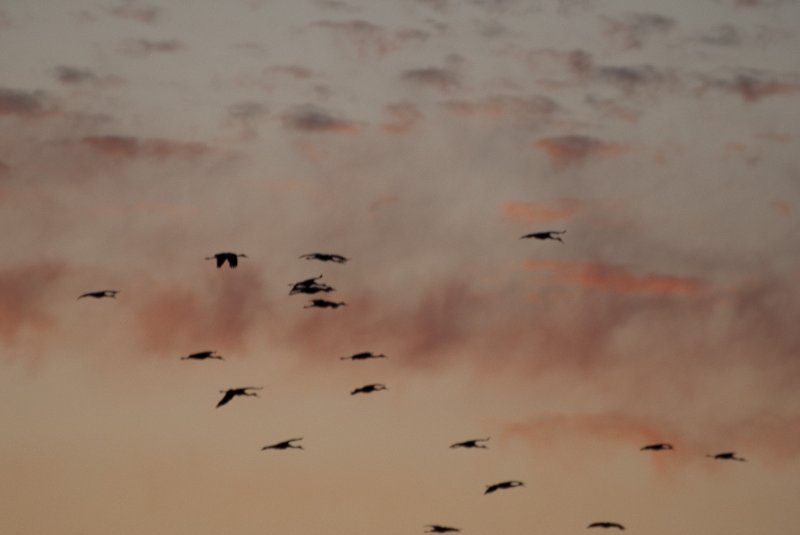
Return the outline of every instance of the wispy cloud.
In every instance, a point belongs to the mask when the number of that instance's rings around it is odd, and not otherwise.
[[[362,123],[337,117],[322,108],[310,105],[296,107],[288,111],[281,116],[285,128],[297,131],[326,133],[357,134],[366,126]]]
[[[744,69],[727,76],[701,76],[698,93],[702,94],[709,90],[715,90],[737,95],[745,102],[753,103],[769,97],[788,95],[800,92],[800,82],[796,75],[781,75],[757,69]]]
[[[81,139],[82,143],[99,153],[109,157],[130,159],[140,157],[160,159],[186,159],[195,158],[206,154],[210,151],[210,147],[203,143],[195,142],[187,142],[150,138],[141,138],[126,136],[110,136],[87,136]]]
[[[325,20],[316,23],[315,26],[327,29],[342,43],[346,44],[354,50],[360,58],[380,58],[391,52],[399,50],[405,43],[424,42],[429,37],[428,32],[417,29],[410,29],[390,30],[383,26],[364,20],[338,21]]]
[[[405,81],[419,86],[432,88],[445,93],[460,86],[460,77],[453,69],[447,68],[430,67],[426,68],[410,69],[401,73],[401,79]]]
[[[162,9],[156,6],[140,4],[132,1],[126,1],[120,5],[109,9],[109,12],[113,15],[122,18],[148,24],[153,24],[159,19],[162,13]]]
[[[545,153],[556,166],[560,167],[581,164],[592,158],[603,157],[613,157],[621,155],[630,150],[629,146],[617,143],[606,142],[596,138],[582,135],[567,135],[539,139],[534,146]]]
[[[29,118],[43,115],[55,110],[55,102],[45,91],[30,91],[5,88],[0,88],[0,116],[7,115]]]
[[[397,134],[402,134],[411,130],[423,116],[415,105],[410,103],[396,103],[385,106],[385,114],[388,118],[380,125],[384,130],[390,133]]]
[[[181,42],[173,39],[156,40],[140,39],[129,39],[124,42],[122,46],[122,53],[133,56],[144,56],[159,53],[173,53],[181,50],[185,47]]]
[[[654,35],[663,35],[672,30],[677,24],[676,20],[663,15],[652,13],[631,13],[620,18],[602,17],[607,26],[606,32],[613,40],[618,41],[626,48],[640,48]]]
[[[29,330],[40,332],[52,329],[55,325],[55,318],[50,311],[50,302],[54,289],[67,273],[66,265],[62,263],[52,263],[40,262],[7,269],[0,271],[0,338],[7,345],[13,344],[22,331]]]
[[[588,206],[588,202],[577,199],[559,199],[549,202],[522,202],[516,201],[505,203],[503,207],[503,215],[512,222],[528,224],[567,220],[573,217],[581,210]]]
[[[505,119],[523,123],[539,123],[550,118],[563,108],[554,100],[546,96],[521,97],[505,95],[495,95],[477,101],[457,100],[449,100],[442,103],[443,108],[453,113],[466,116],[474,116],[492,120]]]

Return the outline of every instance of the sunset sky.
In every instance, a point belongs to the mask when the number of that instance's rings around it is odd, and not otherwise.
[[[265,534],[394,535],[422,533],[427,523],[459,527],[465,535],[582,534],[595,521],[619,521],[632,535],[767,535],[795,533],[800,520],[800,151],[800,0],[167,0],[156,2],[97,0],[3,0],[0,4],[0,439],[0,533],[14,535]],[[338,309],[304,309],[310,296],[288,295],[291,283],[319,275],[337,290],[324,296],[348,304]],[[263,385],[261,393],[215,409],[221,389]],[[206,257],[223,250],[247,254],[237,269],[217,268]],[[338,253],[351,259],[344,265],[300,259],[309,252]],[[261,451],[261,446],[300,436],[305,450]],[[564,242],[519,239],[524,233],[565,229]],[[452,442],[487,437],[488,450],[449,449]],[[486,484],[520,479],[526,486],[483,495]],[[190,361],[179,357],[213,348],[226,360]],[[119,289],[117,299],[77,299],[83,292]],[[340,359],[364,350],[389,357],[360,363]],[[734,450],[748,462],[715,461],[705,455]],[[388,391],[350,396],[351,389],[384,382]],[[675,451],[639,451],[654,441],[673,443]]]

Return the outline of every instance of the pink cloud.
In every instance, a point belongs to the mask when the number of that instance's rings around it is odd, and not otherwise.
[[[67,270],[65,264],[53,263],[36,263],[0,271],[0,338],[6,345],[13,344],[21,331],[30,330],[38,332],[51,331],[57,322],[49,311],[49,305],[54,289],[66,274]]]
[[[555,280],[563,284],[580,286],[588,288],[612,291],[618,293],[627,294],[676,295],[694,296],[701,295],[706,289],[705,283],[699,279],[691,278],[684,278],[659,274],[651,274],[640,276],[634,275],[623,267],[598,263],[584,263],[543,260],[527,260],[524,265],[526,269],[547,271],[552,273]]]
[[[541,223],[555,221],[562,221],[571,218],[580,210],[586,207],[587,202],[575,199],[560,199],[549,202],[508,202],[503,207],[503,213],[506,218],[516,223]]]
[[[402,134],[406,133],[414,127],[417,122],[421,119],[422,115],[414,104],[406,103],[388,104],[385,109],[385,114],[389,117],[381,125],[384,130],[390,133],[397,134]]]
[[[141,157],[161,159],[192,159],[208,153],[210,149],[206,144],[195,142],[184,142],[152,138],[143,139],[125,136],[87,136],[80,141],[95,151],[110,157],[127,159]]]
[[[630,150],[630,146],[614,143],[605,142],[592,137],[580,135],[567,135],[539,139],[534,146],[545,153],[556,166],[567,166],[582,163],[589,159],[596,158],[616,157]]]

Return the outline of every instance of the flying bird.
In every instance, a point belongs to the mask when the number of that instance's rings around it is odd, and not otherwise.
[[[484,494],[492,493],[500,489],[508,489],[525,485],[522,481],[518,481],[512,480],[498,483],[491,485],[487,485]]]
[[[303,449],[302,445],[295,445],[291,443],[302,440],[302,437],[299,438],[293,438],[285,441],[270,445],[265,446],[261,448],[261,450],[274,449],[280,450],[291,449]]]
[[[324,275],[319,276],[294,283],[290,283],[291,289],[288,295],[293,295],[298,293],[313,294],[321,292],[327,293],[335,290],[334,288],[324,283],[320,283],[316,282]]]
[[[306,254],[300,256],[301,259],[316,260],[327,262],[344,263],[348,261],[349,259],[343,256],[337,254],[317,253],[312,253]]]
[[[437,525],[426,525],[425,533],[438,533],[457,532],[462,531],[458,528],[456,528],[447,526]]]
[[[215,355],[216,351],[204,351],[200,352],[194,353],[179,358],[182,360],[190,359],[197,360],[202,360],[211,359],[224,360],[222,356],[216,354]]]
[[[236,268],[238,265],[238,257],[247,258],[246,254],[239,254],[228,252],[221,252],[205,258],[207,260],[216,259],[216,267],[220,268],[227,262],[231,268]]]
[[[544,240],[550,239],[551,240],[556,240],[564,244],[564,240],[559,236],[567,231],[565,230],[561,231],[546,231],[530,233],[522,236],[520,239],[535,238],[535,239]]]
[[[346,357],[340,357],[341,360],[352,360],[354,361],[359,360],[363,360],[381,358],[386,358],[385,354],[375,354],[371,352],[362,352]]]
[[[625,530],[624,526],[618,523],[614,522],[595,522],[586,527],[588,528],[594,528],[598,527],[603,528],[617,528],[621,530]]]
[[[103,290],[99,291],[88,292],[83,294],[78,297],[78,299],[88,297],[97,298],[95,299],[106,298],[116,298],[116,295],[120,292],[117,290]]]
[[[260,390],[264,387],[241,387],[219,391],[225,394],[216,406],[218,408],[226,404],[231,401],[234,397],[239,396],[243,396],[258,397],[257,392],[247,392],[250,390]]]
[[[724,453],[719,453],[712,455],[706,455],[706,456],[714,459],[723,460],[733,460],[743,462],[747,461],[744,458],[736,456],[735,452],[722,452]]]
[[[385,390],[389,390],[386,386],[382,384],[369,384],[356,389],[351,392],[351,395],[362,393],[371,393],[376,391]]]
[[[346,306],[346,302],[333,302],[328,300],[322,299],[313,299],[310,303],[302,308],[331,308],[335,309],[341,306]]]
[[[650,450],[655,451],[668,450],[672,450],[675,448],[671,444],[667,443],[654,443],[656,444],[651,444],[643,446],[640,451]]]
[[[487,445],[477,443],[489,441],[490,437],[486,437],[488,438],[474,439],[461,442],[455,443],[449,446],[451,448],[475,448],[488,449]]]

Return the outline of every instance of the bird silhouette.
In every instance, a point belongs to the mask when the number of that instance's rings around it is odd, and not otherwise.
[[[477,443],[489,441],[490,437],[486,437],[488,438],[473,439],[461,442],[455,443],[449,446],[451,448],[475,448],[488,449],[487,445]]]
[[[202,360],[211,359],[224,360],[222,356],[215,354],[215,351],[204,351],[200,352],[194,353],[179,358],[182,360],[190,359],[195,360]]]
[[[371,393],[376,391],[385,390],[389,390],[386,386],[382,384],[369,384],[355,389],[351,391],[351,395],[362,393]]]
[[[302,445],[295,445],[291,443],[302,440],[302,436],[298,438],[293,438],[285,441],[270,445],[264,446],[260,450],[275,449],[279,450],[294,449],[303,449]]]
[[[736,456],[735,452],[722,452],[724,453],[719,453],[712,455],[705,455],[708,457],[719,460],[732,460],[736,461],[745,462],[746,459]]]
[[[81,295],[77,298],[79,299],[87,297],[91,297],[96,299],[105,298],[116,298],[116,295],[120,292],[117,290],[102,290],[98,291],[88,292]]]
[[[226,404],[231,401],[234,397],[239,396],[245,396],[258,397],[257,392],[247,392],[250,390],[260,390],[264,387],[239,387],[235,388],[219,391],[225,395],[221,399],[216,406],[218,408]]]
[[[375,354],[371,352],[362,352],[346,357],[340,357],[341,360],[354,360],[352,361],[363,360],[381,358],[386,358],[385,354]]]
[[[344,263],[348,261],[349,259],[343,256],[337,254],[319,253],[310,253],[299,256],[300,259],[317,260],[327,262]]]
[[[668,450],[672,450],[675,448],[671,444],[667,443],[654,443],[656,444],[651,444],[643,446],[640,450],[641,451],[649,450],[656,451]]]
[[[558,235],[563,234],[567,231],[565,230],[561,231],[546,231],[530,233],[522,236],[520,239],[535,238],[535,239],[544,240],[550,239],[551,240],[556,240],[562,243],[564,243],[563,239]]]
[[[335,309],[341,306],[346,306],[346,302],[333,302],[328,300],[322,299],[313,299],[310,303],[302,308],[331,308]]]
[[[491,485],[487,485],[484,494],[492,493],[500,489],[508,489],[525,485],[522,481],[518,481],[512,480],[498,483]]]
[[[440,525],[426,525],[425,533],[438,533],[457,532],[462,531],[458,528]]]
[[[298,293],[311,294],[322,292],[328,293],[335,290],[334,288],[324,283],[320,283],[316,282],[324,275],[319,276],[294,283],[290,283],[291,289],[288,295],[293,295]]]
[[[221,252],[205,258],[207,260],[216,259],[216,267],[220,268],[227,262],[231,268],[236,268],[238,265],[238,257],[247,258],[246,254],[238,254],[230,252]]]
[[[595,527],[604,528],[616,528],[621,530],[625,530],[625,527],[619,523],[603,521],[604,522],[595,522],[587,526],[587,528],[597,528]]]

